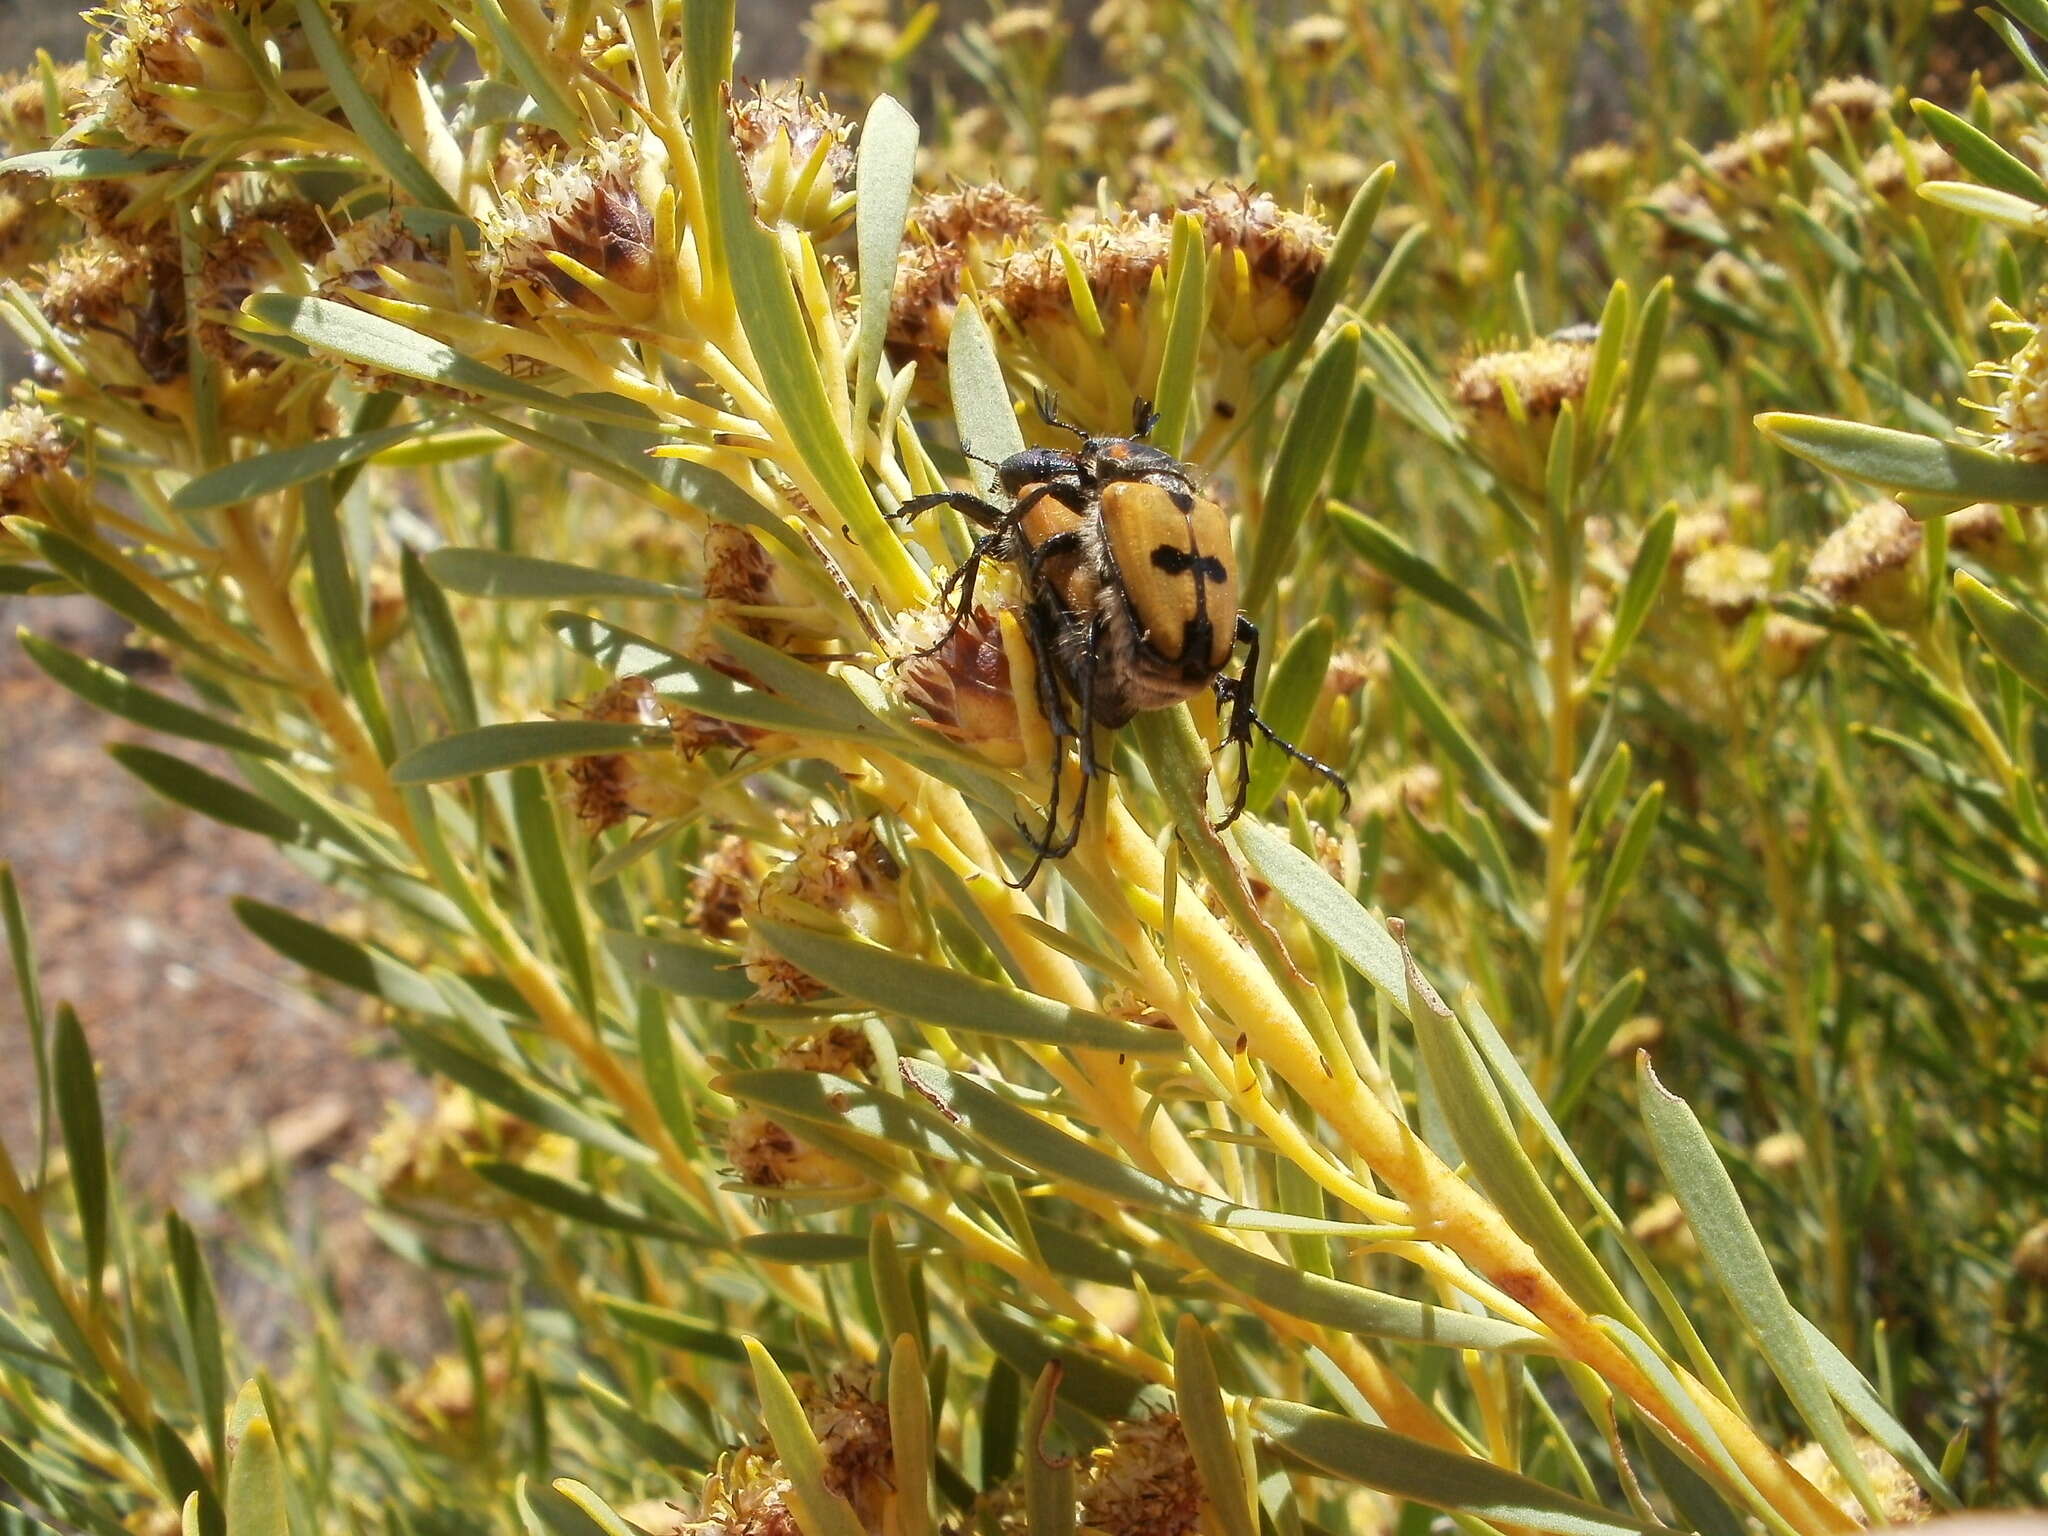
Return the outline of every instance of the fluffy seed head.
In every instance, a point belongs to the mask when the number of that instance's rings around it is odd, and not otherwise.
[[[1807,587],[1836,606],[1860,605],[1884,623],[1910,623],[1919,610],[1919,553],[1924,539],[1920,525],[1895,501],[1881,500],[1867,504],[1824,541],[1808,563]]]
[[[1452,396],[1464,407],[1473,430],[1475,445],[1502,477],[1525,486],[1541,485],[1557,417],[1566,403],[1582,399],[1587,389],[1594,347],[1588,343],[1544,338],[1527,347],[1486,352],[1465,363],[1452,380]]]
[[[496,308],[507,318],[517,320],[524,312],[521,296],[534,303],[557,298],[597,314],[615,308],[623,321],[638,322],[651,311],[657,278],[652,245],[652,216],[639,191],[640,154],[636,140],[615,137],[576,157],[548,161],[533,168],[478,220],[483,239],[476,261],[479,272],[501,290]],[[550,254],[564,255],[607,282],[602,288],[589,287],[550,260]]]
[[[854,155],[849,146],[851,124],[795,83],[781,82],[759,85],[749,97],[734,99],[729,106],[732,130],[758,219],[770,228],[784,223],[804,230],[821,242],[845,227],[852,217]]]
[[[2016,1277],[2031,1287],[2048,1291],[2048,1219],[2036,1223],[2022,1235],[2013,1252],[2012,1263]]]
[[[1682,594],[1688,603],[1703,610],[1724,624],[1739,623],[1767,599],[1773,566],[1770,556],[1763,551],[1725,542],[1707,550],[1689,561],[1682,576]]]
[[[1827,639],[1829,632],[1824,628],[1785,614],[1773,614],[1766,620],[1762,638],[1762,653],[1768,675],[1776,682],[1796,674]]]
[[[1625,187],[1636,162],[1636,153],[1629,145],[1610,140],[1589,147],[1575,154],[1567,166],[1566,182],[1582,194],[1601,202],[1611,201]]]
[[[723,1456],[701,1490],[696,1517],[681,1520],[676,1529],[685,1536],[801,1536],[801,1527],[788,1501],[793,1485],[783,1474],[781,1463],[749,1447]]]
[[[55,419],[36,404],[17,404],[0,411],[0,512],[12,514],[41,512],[38,490],[65,475],[72,449]]]
[[[694,796],[678,755],[666,752],[625,752],[585,756],[571,760],[565,769],[573,789],[572,801],[578,820],[595,835],[636,815],[658,820],[683,815],[694,803]],[[669,710],[644,677],[624,677],[579,707],[582,719],[639,725],[654,731],[674,729]]]
[[[853,1376],[835,1376],[828,1388],[812,1387],[802,1394],[803,1407],[825,1462],[824,1481],[829,1491],[848,1500],[865,1531],[883,1530],[886,1510],[893,1493],[894,1454],[887,1403],[876,1400],[874,1372]]]
[[[767,866],[753,842],[736,834],[727,834],[705,857],[691,884],[690,924],[707,938],[722,942],[731,939],[757,894]]]
[[[1617,1028],[1604,1052],[1608,1060],[1621,1061],[1632,1060],[1637,1051],[1652,1048],[1664,1037],[1664,1027],[1661,1019],[1653,1015],[1639,1015],[1629,1019]]]
[[[1144,1420],[1121,1421],[1113,1427],[1111,1445],[1092,1453],[1080,1502],[1085,1523],[1109,1536],[1186,1536],[1197,1528],[1202,1507],[1202,1484],[1178,1414],[1163,1413]]]
[[[1351,40],[1351,27],[1343,18],[1329,14],[1315,14],[1298,19],[1289,25],[1281,35],[1281,56],[1312,68],[1324,68],[1335,61]]]
[[[1950,153],[1938,145],[1908,140],[1904,156],[1892,142],[1882,143],[1864,162],[1863,182],[1872,194],[1887,202],[1898,203],[1923,181],[1952,179],[1957,173],[1956,163]]]
[[[1781,1131],[1767,1137],[1757,1144],[1754,1155],[1758,1166],[1766,1172],[1776,1175],[1783,1175],[1798,1167],[1805,1159],[1807,1148],[1803,1137],[1793,1131]]]
[[[1998,428],[1992,445],[2002,453],[2029,463],[2048,462],[2048,340],[2038,326],[2020,350],[1998,370],[1987,370],[2005,375],[2007,384],[1994,413]]]
[[[1892,101],[1892,89],[1873,80],[1862,77],[1844,77],[1827,81],[1817,88],[1808,101],[1808,120],[1817,129],[1830,128],[1837,113],[1853,130],[1862,127],[1888,112]]]
[[[1876,1493],[1886,1526],[1915,1525],[1927,1521],[1932,1508],[1926,1495],[1901,1464],[1872,1439],[1858,1435],[1854,1439],[1855,1452]],[[1858,1526],[1868,1526],[1871,1519],[1822,1446],[1810,1442],[1791,1451],[1787,1458],[1791,1465]]]

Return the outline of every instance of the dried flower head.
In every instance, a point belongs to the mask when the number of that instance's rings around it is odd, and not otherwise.
[[[44,490],[68,489],[68,465],[72,449],[57,420],[35,404],[15,404],[0,412],[0,514],[41,513],[41,495]]]
[[[2023,1234],[2014,1248],[2012,1262],[2015,1276],[2026,1284],[2037,1289],[2048,1290],[2048,1219],[2036,1223]]]
[[[1766,1137],[1756,1145],[1754,1156],[1758,1167],[1770,1174],[1781,1176],[1789,1173],[1804,1162],[1808,1150],[1804,1138],[1794,1131],[1780,1131]]]
[[[1285,211],[1268,195],[1224,187],[1180,200],[1176,209],[1118,214],[1069,226],[1058,237],[1003,261],[989,286],[1033,370],[1084,424],[1119,430],[1129,420],[1130,402],[1122,387],[1107,382],[1100,358],[1105,347],[1117,358],[1123,380],[1143,380],[1155,366],[1166,297],[1162,276],[1171,251],[1173,212],[1191,213],[1199,220],[1208,248],[1210,305],[1199,376],[1209,409],[1228,416],[1249,391],[1251,364],[1289,338],[1329,255],[1330,231],[1309,214]],[[1077,317],[1070,271],[1085,282],[1102,331]]]
[[[1203,1504],[1201,1481],[1178,1414],[1162,1413],[1147,1419],[1120,1421],[1113,1426],[1111,1444],[1092,1453],[1079,1499],[1085,1523],[1108,1536],[1186,1536],[1197,1528]]]
[[[198,343],[209,356],[233,370],[268,374],[279,365],[280,355],[250,344],[235,327],[244,301],[252,294],[274,288],[328,250],[332,242],[319,208],[302,198],[278,198],[255,201],[232,208],[219,235],[203,244],[194,285]]]
[[[251,72],[247,61],[231,40],[216,7],[192,0],[116,0],[109,10],[91,13],[103,30],[100,67],[85,99],[84,116],[95,126],[127,142],[203,155],[220,143],[237,138],[274,111],[266,83]],[[270,35],[279,52],[279,79],[316,74],[303,35],[295,29]]]
[[[1824,82],[1808,99],[1808,120],[1816,132],[1829,131],[1837,114],[1853,130],[1865,127],[1889,112],[1893,95],[1891,88],[1865,77],[1842,77]]]
[[[1617,197],[1626,185],[1636,163],[1636,152],[1627,144],[1610,140],[1589,147],[1576,153],[1566,167],[1567,184],[1590,198],[1605,203]]]
[[[1629,1223],[1630,1233],[1639,1243],[1672,1256],[1696,1251],[1696,1241],[1684,1213],[1675,1196],[1667,1194],[1658,1197],[1636,1213]]]
[[[1825,628],[1788,615],[1773,613],[1765,622],[1762,639],[1762,653],[1767,673],[1773,681],[1781,681],[1798,673],[1827,639],[1829,632]]]
[[[1912,622],[1921,610],[1921,571],[1918,556],[1924,540],[1920,526],[1896,501],[1882,500],[1867,504],[1823,542],[1809,561],[1806,587],[1837,606],[1860,605],[1883,623],[1901,624]]]
[[[639,188],[641,157],[637,141],[622,137],[601,142],[582,155],[540,163],[502,194],[497,206],[478,217],[482,242],[477,257],[478,272],[499,289],[496,307],[505,318],[520,319],[527,305],[563,300],[591,313],[613,312],[625,323],[639,323],[652,312],[657,279],[651,214]],[[574,266],[566,269],[556,258],[565,258]]]
[[[1885,1526],[1907,1526],[1925,1522],[1931,1512],[1931,1503],[1913,1478],[1891,1454],[1868,1437],[1855,1436],[1855,1453],[1876,1493]],[[1870,1517],[1823,1447],[1813,1442],[1794,1448],[1786,1457],[1794,1469],[1858,1526],[1870,1526]]]
[[[924,197],[910,211],[891,302],[887,341],[891,362],[898,367],[915,360],[927,386],[936,387],[946,356],[955,309],[967,275],[986,283],[997,261],[1014,253],[1018,241],[1038,231],[1044,220],[1036,204],[992,183]]]
[[[1731,543],[1720,543],[1699,554],[1686,564],[1682,579],[1682,593],[1686,602],[1703,610],[1724,624],[1738,623],[1764,603],[1768,596],[1773,569],[1771,557],[1762,551]]]
[[[2048,339],[2037,326],[2019,351],[2001,365],[1987,366],[1980,370],[1987,376],[2004,379],[2006,384],[1994,411],[1997,429],[1991,440],[1995,450],[2029,463],[2048,462]]]
[[[1000,47],[1037,50],[1047,47],[1062,30],[1059,16],[1051,6],[1017,6],[1005,9],[988,23],[987,30],[990,40]]]
[[[722,1144],[726,1157],[739,1181],[754,1188],[844,1189],[857,1188],[864,1182],[861,1173],[830,1154],[820,1150],[757,1108],[747,1107],[736,1113],[728,1123]],[[769,1000],[799,1001],[803,998],[777,999],[762,995]]]
[[[850,185],[855,161],[849,143],[852,125],[796,83],[780,82],[759,85],[749,97],[732,99],[729,108],[732,130],[757,216],[765,225],[791,224],[821,242],[845,227],[852,217],[854,198]]]
[[[414,1376],[400,1384],[392,1401],[416,1430],[439,1436],[471,1424],[477,1415],[480,1388],[488,1400],[503,1392],[511,1380],[512,1354],[508,1344],[509,1329],[503,1317],[487,1317],[478,1329],[482,1374],[480,1383],[466,1353],[449,1353],[436,1356]]]
[[[1632,1061],[1638,1051],[1651,1048],[1663,1039],[1664,1027],[1661,1019],[1653,1015],[1638,1015],[1627,1020],[1615,1031],[1604,1052],[1606,1059],[1617,1061]]]
[[[864,1530],[877,1531],[887,1528],[886,1511],[894,1493],[894,1455],[888,1406],[876,1398],[877,1383],[873,1371],[834,1376],[828,1388],[806,1383],[800,1399],[824,1460],[824,1482],[829,1491],[848,1500]]]
[[[729,833],[705,856],[691,886],[690,923],[698,932],[715,941],[731,940],[758,894],[767,866],[752,840]]]
[[[1701,188],[1698,176],[1690,170],[1653,188],[1640,205],[1649,228],[1653,253],[1666,260],[1716,249],[1726,241],[1727,233]]]
[[[696,1517],[683,1519],[677,1528],[688,1536],[801,1536],[801,1528],[789,1501],[792,1485],[783,1474],[781,1463],[754,1449],[748,1448],[724,1455],[700,1492]]]
[[[876,1060],[873,1043],[863,1030],[845,1025],[836,1025],[822,1033],[802,1038],[777,1053],[775,1063],[778,1068],[819,1072],[844,1077],[867,1078],[872,1076]]]
[[[841,823],[817,822],[804,832],[792,857],[763,878],[750,914],[799,923],[816,923],[820,914],[832,914],[859,935],[886,946],[901,939],[903,931],[899,889],[900,869],[872,823],[866,819]],[[747,973],[764,1001],[804,1002],[823,994],[824,986],[778,955],[751,929],[742,951]]]
[[[1527,347],[1486,352],[1464,363],[1452,381],[1451,394],[1465,410],[1473,430],[1475,444],[1493,468],[1506,479],[1525,486],[1541,485],[1556,420],[1566,403],[1583,399],[1588,385],[1594,348],[1590,343],[1544,338]]]
[[[1016,678],[1025,677],[1024,699],[1031,700],[1035,661],[1015,613],[976,607],[955,627],[943,612],[915,613],[903,619],[906,651],[897,671],[897,683],[906,701],[922,712],[922,723],[1005,767],[1019,767],[1026,759],[1025,734],[1037,722],[1023,718],[1025,708],[1036,710],[1035,703],[1020,707]]]
[[[578,820],[595,835],[636,815],[662,821],[684,814],[696,801],[679,756],[671,752],[631,751],[590,755],[571,759],[565,770],[573,788],[572,804]],[[643,726],[651,733],[674,730],[669,709],[645,677],[628,675],[577,707],[583,719]]]
[[[434,1104],[424,1119],[398,1106],[372,1140],[364,1156],[363,1171],[382,1197],[396,1205],[425,1205],[437,1211],[482,1215],[500,1208],[505,1198],[470,1169],[469,1159],[479,1157],[546,1165],[573,1155],[573,1144],[560,1137],[548,1136],[528,1122],[482,1102],[466,1090],[444,1082],[437,1086]]]
[[[1906,141],[1904,155],[1892,141],[1879,145],[1864,162],[1863,182],[1873,195],[1887,202],[1898,203],[1909,197],[1923,181],[1952,179],[1957,173],[1957,166],[1949,152],[1938,145],[1917,141]],[[1914,211],[1919,212],[1926,205],[1916,205]]]
[[[53,67],[46,81],[42,68],[34,66],[0,76],[0,142],[11,155],[48,148],[82,107],[90,81],[84,63],[71,62]]]
[[[1949,548],[1992,570],[2013,574],[2026,566],[2032,547],[2032,509],[1980,502],[1948,515],[1945,520]]]
[[[1326,68],[1336,61],[1351,41],[1352,28],[1344,18],[1329,13],[1319,13],[1300,18],[1288,25],[1282,34],[1280,48],[1282,58],[1313,69]]]
[[[1701,158],[1708,175],[1708,189],[1743,198],[1761,195],[1761,189],[1775,180],[1773,174],[1790,158],[1796,141],[1792,127],[1784,122],[1769,122],[1711,148]]]

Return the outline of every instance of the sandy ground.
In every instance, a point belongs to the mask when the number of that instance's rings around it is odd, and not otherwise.
[[[0,856],[12,862],[33,926],[47,1006],[68,1000],[77,1011],[101,1069],[103,1101],[124,1185],[151,1218],[170,1203],[223,1244],[216,1256],[224,1295],[245,1344],[270,1356],[289,1321],[279,1296],[234,1257],[234,1216],[219,1203],[217,1174],[271,1144],[286,1165],[290,1221],[304,1246],[315,1238],[337,1277],[350,1320],[380,1340],[415,1348],[433,1335],[419,1321],[440,1311],[404,1267],[389,1260],[358,1218],[359,1202],[330,1177],[332,1161],[357,1155],[380,1122],[388,1096],[424,1105],[426,1092],[408,1065],[378,1056],[378,1025],[350,997],[314,995],[298,971],[241,929],[228,904],[242,894],[314,916],[336,909],[331,897],[290,869],[265,842],[158,801],[105,755],[106,744],[136,739],[204,761],[207,754],[104,717],[42,676],[12,639],[21,624],[113,665],[160,665],[121,647],[123,630],[82,599],[0,601]],[[12,975],[0,987],[0,1128],[18,1161],[33,1157],[35,1088]],[[146,680],[160,689],[176,686],[160,669]]]

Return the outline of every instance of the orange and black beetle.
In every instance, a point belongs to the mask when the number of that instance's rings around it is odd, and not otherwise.
[[[971,609],[981,564],[992,558],[1016,567],[1028,597],[1029,632],[1039,659],[1039,699],[1057,742],[1074,739],[1083,777],[1067,832],[1059,834],[1061,774],[1056,770],[1043,834],[1024,829],[1036,856],[1019,884],[1028,884],[1044,861],[1072,851],[1085,815],[1089,783],[1099,770],[1093,747],[1094,727],[1118,728],[1140,712],[1170,706],[1212,687],[1228,711],[1225,739],[1239,747],[1239,785],[1222,827],[1242,813],[1247,789],[1249,748],[1254,730],[1334,783],[1349,797],[1339,775],[1278,737],[1257,715],[1253,700],[1259,663],[1259,631],[1238,609],[1238,578],[1227,513],[1197,488],[1188,465],[1146,440],[1157,419],[1148,401],[1138,401],[1130,437],[1093,436],[1060,418],[1049,393],[1036,400],[1045,422],[1080,438],[1078,449],[1031,448],[996,465],[998,482],[1012,502],[1007,509],[966,491],[913,497],[893,514],[904,520],[949,505],[985,531],[942,589],[942,598],[959,589],[951,627],[929,650],[938,649]],[[1222,675],[1238,642],[1247,646],[1244,668],[1234,679]],[[1067,714],[1069,700],[1078,712],[1078,727]]]

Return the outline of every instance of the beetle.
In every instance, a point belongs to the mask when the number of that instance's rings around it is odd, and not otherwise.
[[[1019,886],[1028,884],[1043,863],[1073,851],[1085,816],[1090,782],[1101,770],[1092,744],[1096,728],[1115,729],[1143,711],[1169,707],[1210,688],[1226,712],[1225,742],[1239,748],[1236,796],[1217,828],[1228,826],[1243,812],[1249,784],[1249,755],[1254,731],[1337,786],[1348,804],[1350,791],[1341,776],[1280,737],[1258,715],[1254,700],[1261,654],[1259,631],[1238,608],[1238,579],[1227,511],[1199,489],[1190,466],[1148,440],[1158,418],[1149,401],[1137,400],[1129,436],[1094,435],[1060,417],[1051,392],[1041,391],[1035,402],[1044,422],[1077,438],[1076,448],[1026,448],[994,465],[1007,508],[971,492],[947,491],[910,498],[890,516],[906,521],[944,505],[985,531],[941,588],[941,601],[958,593],[949,627],[921,655],[938,650],[965,621],[984,562],[995,559],[1016,569],[1026,595],[1027,630],[1039,661],[1038,694],[1058,751],[1073,739],[1082,779],[1065,833],[1059,827],[1063,775],[1056,768],[1042,833],[1020,826],[1035,855]],[[1245,645],[1244,666],[1235,678],[1223,675],[1238,644]]]

